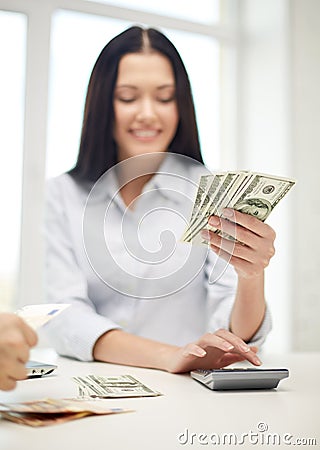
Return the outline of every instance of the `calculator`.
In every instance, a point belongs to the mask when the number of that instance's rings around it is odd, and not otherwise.
[[[222,390],[257,389],[276,389],[281,379],[289,377],[289,370],[284,368],[278,369],[246,368],[224,368],[222,369],[209,369],[211,370],[201,369],[195,370],[190,372],[191,377],[211,390]]]

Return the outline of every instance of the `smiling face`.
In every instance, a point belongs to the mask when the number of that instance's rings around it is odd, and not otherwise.
[[[167,151],[170,143],[175,135],[179,119],[175,93],[175,80],[173,70],[169,59],[157,52],[148,52],[146,53],[133,53],[123,56],[120,61],[114,95],[114,114],[115,118],[114,131],[114,136],[118,149],[118,160],[122,161],[130,157],[147,153]]]

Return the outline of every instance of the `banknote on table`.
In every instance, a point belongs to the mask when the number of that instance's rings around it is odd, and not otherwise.
[[[271,212],[279,202],[289,191],[296,182],[292,179],[265,174],[245,171],[231,172],[219,173],[211,175],[205,175],[205,180],[200,179],[199,186],[189,224],[182,237],[182,242],[201,243],[207,244],[207,241],[201,236],[200,232],[204,229],[208,229],[222,235],[222,232],[209,226],[208,220],[211,215],[221,216],[224,208],[228,207],[256,217],[264,222]],[[223,236],[232,239],[232,237],[223,233]]]
[[[27,305],[16,311],[16,314],[23,319],[35,330],[39,328],[51,320],[70,306],[70,304],[38,304],[34,305]]]
[[[0,414],[2,418],[17,423],[37,427],[62,423],[88,416],[97,415],[106,415],[134,411],[129,409],[119,408],[110,408],[103,400],[87,401],[76,399],[58,399],[46,398],[46,399],[17,403],[0,403]]]
[[[151,389],[130,375],[110,376],[89,375],[85,376],[77,376],[73,377],[74,382],[78,385],[79,393],[79,397],[106,398],[142,397],[149,396],[157,396],[162,395],[161,393]]]

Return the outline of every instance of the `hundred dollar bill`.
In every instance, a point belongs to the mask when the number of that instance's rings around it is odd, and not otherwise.
[[[39,304],[35,305],[27,305],[16,311],[16,314],[27,322],[29,326],[36,330],[51,320],[71,305],[69,304]]]
[[[120,408],[111,408],[105,404],[103,400],[87,401],[76,399],[57,399],[47,398],[39,400],[17,403],[0,403],[0,413],[3,418],[18,423],[35,427],[55,424],[77,419],[87,416],[94,415],[106,415],[132,411],[132,410]]]
[[[161,393],[153,390],[143,384],[130,375],[110,376],[86,375],[88,376],[83,376],[73,377],[73,379],[78,385],[80,397],[116,398],[129,397],[156,396],[162,395]]]
[[[264,222],[278,203],[289,191],[296,182],[293,180],[256,173],[253,173],[245,187],[226,205],[229,207],[236,210],[256,217],[260,220]],[[236,239],[227,235],[220,230],[213,230],[218,234],[233,240]]]
[[[240,171],[238,177],[234,177],[232,184],[225,187],[223,183],[218,192],[210,204],[212,208],[206,209],[205,213],[201,212],[196,219],[193,220],[193,224],[187,228],[188,233],[184,234],[182,239],[184,242],[207,243],[204,239],[199,238],[200,231],[204,229],[210,229],[220,234],[222,232],[214,229],[208,225],[208,218],[213,214],[220,216],[222,214],[223,208],[227,207],[255,216],[264,222],[271,212],[279,202],[289,191],[296,182],[292,179],[257,173]]]
[[[296,182],[293,180],[277,177],[256,173],[251,176],[250,180],[237,196],[230,201],[227,206],[239,211],[256,217],[262,221],[265,221],[275,207],[280,201],[289,191]]]
[[[200,231],[204,229],[213,229],[208,224],[208,220],[211,215],[215,215],[229,204],[231,200],[246,184],[249,178],[248,172],[241,171],[237,172],[228,173],[217,194],[211,201],[209,210],[207,210],[204,216],[200,216],[197,222],[191,228],[188,238],[187,242],[191,242],[198,244],[200,243],[207,244],[207,241],[201,236]]]

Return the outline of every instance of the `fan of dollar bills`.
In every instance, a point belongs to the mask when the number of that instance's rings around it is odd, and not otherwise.
[[[216,230],[208,225],[208,220],[211,215],[221,216],[224,208],[228,207],[256,217],[264,222],[271,212],[279,202],[287,193],[296,182],[291,179],[253,172],[241,171],[225,172],[201,176],[189,224],[182,237],[182,242],[201,243],[208,243],[201,236],[200,232],[204,229]]]

